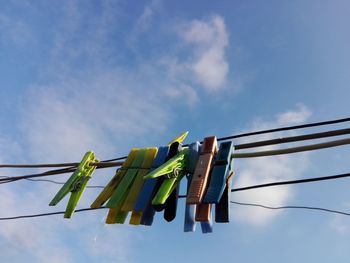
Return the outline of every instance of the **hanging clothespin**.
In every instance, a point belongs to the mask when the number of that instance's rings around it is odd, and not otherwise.
[[[165,200],[163,203],[153,203],[153,200],[157,194],[167,178],[163,176],[159,176],[158,179],[158,181],[155,189],[155,193],[152,200],[152,204],[155,210],[159,212],[164,210],[166,208],[166,204]],[[178,142],[175,141],[170,145],[168,155],[164,164],[163,165],[166,163],[175,156],[182,150],[182,144]],[[156,168],[159,170],[160,168],[161,167]]]
[[[179,190],[179,182],[184,174],[178,174],[176,169],[172,169],[172,178],[168,177],[160,177],[160,174],[153,176],[160,171],[162,171],[165,164],[152,171],[149,175],[145,176],[145,179],[153,179],[159,177],[157,184],[155,188],[156,193],[152,201],[153,208],[157,211],[160,211],[164,209],[164,219],[169,222],[173,220],[176,216],[177,207]],[[166,164],[169,164],[170,160],[176,156],[182,149],[181,143],[186,137],[188,133],[187,131],[180,136],[171,142],[168,155],[166,159]]]
[[[117,187],[114,191],[111,197],[107,203],[106,206],[110,208],[115,208],[124,201],[125,198],[129,188],[133,180],[140,168],[144,159],[147,149],[142,148],[144,149],[139,149],[139,150],[135,158],[132,163],[131,167],[128,168],[125,175],[123,177]]]
[[[207,184],[209,180],[211,167],[212,167],[212,161],[214,157],[217,152],[217,141],[215,136],[205,138],[202,146],[201,151],[190,186],[186,201],[186,203],[191,204],[201,204]]]
[[[127,170],[131,165],[139,151],[139,149],[137,148],[133,148],[129,153],[126,160],[124,162],[121,167],[117,170],[115,175],[106,186],[91,205],[90,207],[93,208],[98,208],[100,207],[110,198],[117,187],[121,180],[124,176],[126,174]]]
[[[229,212],[230,210],[229,205],[231,184],[233,172],[232,173],[233,165],[233,159],[231,156],[234,150],[233,144],[232,140],[227,142],[221,143],[219,149],[212,172],[210,182],[205,196],[203,202],[205,203],[216,204],[215,215],[215,222],[229,222]]]
[[[199,141],[194,143],[189,144],[189,161],[188,165],[187,184],[187,195],[189,189],[194,171],[198,160],[200,149],[200,145]],[[194,232],[196,227],[195,217],[196,205],[186,203],[185,212],[184,228],[184,232]]]
[[[188,148],[182,149],[182,151],[162,165],[148,174],[143,178],[146,180],[153,179],[161,176],[165,176],[163,183],[154,197],[152,201],[152,205],[163,205],[166,201],[181,179],[186,173],[185,170],[188,164],[188,156],[189,152]]]
[[[179,189],[180,185],[178,183],[171,192],[169,196],[163,205],[155,205],[153,206],[160,207],[164,207],[164,210],[163,217],[166,221],[170,222],[174,220],[176,216],[177,210],[178,197],[180,188]],[[173,157],[181,151],[182,151],[182,144],[178,142],[175,142],[171,144],[168,155],[167,160],[171,159]],[[164,182],[163,182],[159,188],[159,190],[162,186]],[[165,180],[164,176],[162,179]]]
[[[215,160],[214,166],[211,174],[211,178],[208,186],[207,191],[203,200],[203,203],[219,203],[220,200],[224,192],[227,182],[228,178],[232,171],[233,167],[233,158],[231,158],[233,151],[233,144],[232,140],[227,142],[224,142],[220,144],[219,150]]]
[[[192,180],[190,186],[187,196],[186,203],[191,204],[197,204],[196,209],[195,221],[206,222],[211,223],[211,204],[206,204],[202,203],[202,202],[207,184],[210,179],[210,173],[212,166],[214,157],[217,152],[217,141],[215,136],[205,138],[202,146],[201,151]]]
[[[187,178],[187,192],[188,192],[196,165],[197,164],[201,146],[199,142],[194,142],[189,145],[189,162]],[[196,205],[192,204],[186,204],[185,213],[184,228],[184,232],[194,232],[196,227],[195,215],[196,213]],[[202,231],[202,233],[210,233],[213,231],[212,228],[212,224],[211,220],[209,221],[205,222],[200,222]]]
[[[144,183],[144,179],[143,178],[149,171],[156,156],[158,149],[159,148],[154,147],[152,148],[148,148],[145,157],[141,166],[140,169],[135,177],[134,181],[133,181],[127,196],[121,208],[121,211],[130,212],[128,211],[133,211],[134,206],[136,202],[142,187]]]
[[[125,222],[128,212],[133,210],[128,208],[132,206],[137,197],[139,185],[135,189],[134,187],[135,192],[133,193],[131,192],[136,178],[139,172],[143,173],[142,171],[148,171],[155,157],[158,148],[152,147],[154,148],[150,148],[140,149],[140,153],[136,156],[132,166],[134,167],[130,167],[125,175],[120,182],[106,206],[112,208],[107,216],[108,222],[123,224]],[[129,197],[128,203],[124,203],[128,200]],[[141,178],[143,179],[144,173]]]
[[[88,151],[84,156],[82,160],[75,171],[68,180],[62,187],[49,204],[50,206],[54,206],[58,203],[71,191],[71,194],[65,211],[64,218],[70,218],[74,212],[77,205],[82,195],[86,188],[88,181],[91,177],[96,167],[95,165],[90,164],[98,162],[94,155],[93,151]]]
[[[128,214],[128,212],[121,211],[122,204],[126,197],[127,189],[126,187],[129,183],[129,177],[134,177],[137,173],[140,166],[144,158],[146,149],[139,149],[135,157],[130,166],[126,171],[125,175],[121,178],[119,184],[115,189],[106,205],[106,206],[110,208],[107,215],[106,222],[108,224],[113,224],[118,223],[123,224]]]
[[[146,180],[144,183],[137,200],[134,207],[130,220],[130,224],[138,225],[143,223],[143,222],[147,225],[151,225],[153,221],[154,209],[152,208],[151,201],[154,194],[154,189],[157,183],[156,179],[152,180]],[[169,151],[169,145],[164,147],[159,147],[157,155],[153,162],[152,166],[151,171],[155,169],[164,163]]]
[[[158,190],[163,181],[162,178],[156,178],[154,179],[146,180],[144,184],[134,209],[131,219],[130,223],[134,224],[152,225],[154,216],[156,211],[155,208],[162,210],[165,205],[156,207],[152,206],[151,202],[155,194]],[[169,142],[168,146],[160,147],[157,155],[152,166],[151,171],[157,168],[161,165],[168,159],[175,154],[175,146],[183,142],[189,132],[184,132]]]

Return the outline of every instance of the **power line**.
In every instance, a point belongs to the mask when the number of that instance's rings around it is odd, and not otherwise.
[[[304,206],[283,206],[275,207],[258,204],[252,203],[246,203],[233,201],[229,201],[232,203],[237,205],[248,206],[257,207],[274,210],[287,209],[299,209],[314,210],[319,211],[333,213],[348,216],[350,216],[350,213],[345,212],[336,210],[318,207]]]

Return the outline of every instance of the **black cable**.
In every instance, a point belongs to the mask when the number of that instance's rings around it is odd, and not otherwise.
[[[317,150],[328,148],[341,146],[350,144],[350,138],[344,138],[346,139],[341,139],[337,140],[324,142],[320,143],[295,147],[279,149],[270,150],[254,152],[237,153],[233,153],[230,158],[252,158],[279,155],[297,153],[301,152]]]
[[[345,212],[336,210],[318,207],[304,206],[287,206],[273,207],[259,204],[230,201],[231,203],[239,205],[248,206],[258,207],[268,209],[274,210],[285,209],[300,209],[313,210],[339,214],[341,215],[350,216],[350,213]],[[0,217],[0,221],[11,220],[21,219],[28,218],[44,217],[47,216],[63,214],[66,212],[64,211],[61,211],[57,212],[53,212],[36,214],[7,217]],[[103,209],[107,209],[107,207],[100,207],[98,208],[89,208],[79,209],[75,210],[75,213],[94,210]]]
[[[269,133],[284,131],[290,130],[307,128],[321,126],[345,122],[349,122],[350,118],[345,118],[341,119],[337,119],[328,121],[317,122],[300,125],[282,127],[278,128],[263,130],[253,132],[243,133],[235,135],[224,137],[219,138],[218,141],[221,141],[235,139],[248,136],[259,135]]]
[[[74,167],[68,167],[68,168],[52,170],[40,173],[33,174],[21,176],[15,176],[11,177],[3,178],[0,179],[0,184],[13,182],[19,180],[38,177],[50,176],[60,174],[73,172],[77,169]]]
[[[0,178],[0,184],[10,183],[15,181],[22,180],[26,180],[29,178],[43,177],[50,176],[67,173],[71,173],[75,171],[76,169],[76,167],[67,167],[67,168],[51,170],[40,173],[30,174],[31,175],[15,176],[11,176],[13,177],[7,176],[0,176],[3,178]],[[114,164],[110,166],[109,165],[105,166],[97,166],[96,169],[101,169],[106,168],[115,167],[115,164]]]
[[[38,214],[24,215],[9,217],[2,217],[1,216],[0,221],[9,220],[13,220],[27,218],[41,217],[54,215],[65,214],[65,211],[62,211],[58,212],[54,212],[44,213]],[[89,208],[79,209],[75,210],[75,213],[80,212],[95,210],[101,209],[105,209],[108,207],[102,207],[98,208]]]
[[[43,168],[62,167],[77,167],[79,164],[79,162],[76,162],[72,163],[66,163],[46,164],[0,164],[0,168]],[[108,161],[94,162],[89,164],[91,165],[102,168],[110,167],[119,166],[123,163],[121,162],[113,162],[106,160]]]
[[[63,185],[67,182],[58,182],[53,180],[45,179],[34,179],[29,178],[25,179],[25,180],[37,182],[47,182],[60,185]],[[99,186],[95,185],[89,186],[90,185],[86,186],[86,188],[90,188],[94,189],[98,188],[102,189],[106,187],[104,186]]]
[[[240,191],[249,190],[260,188],[276,186],[283,185],[297,184],[313,182],[319,181],[332,180],[341,178],[350,177],[350,173],[343,173],[345,174],[341,174],[329,176],[319,177],[303,179],[295,180],[284,181],[269,183],[255,185],[231,189],[231,192],[236,192]]]
[[[350,213],[345,212],[341,211],[324,208],[319,207],[301,206],[285,206],[273,207],[259,204],[251,203],[247,203],[232,201],[230,201],[231,203],[239,205],[248,206],[258,207],[268,209],[274,210],[285,209],[300,209],[313,210],[326,212],[339,214],[341,215],[350,216]]]
[[[343,178],[350,177],[350,173],[343,173],[345,174],[340,174],[336,175],[319,177],[310,178],[295,180],[284,181],[268,183],[255,185],[231,189],[231,192],[236,192],[250,190],[261,188],[276,186],[285,185],[297,184],[313,182],[321,181],[332,180]],[[179,195],[179,198],[184,198],[187,196],[185,195]]]
[[[323,138],[337,136],[343,135],[350,134],[350,128],[346,128],[346,129],[333,130],[329,131],[310,134],[302,135],[287,137],[268,140],[259,141],[250,143],[239,144],[234,146],[236,151],[237,150],[259,147],[263,146],[267,146],[286,143],[301,141],[306,140],[318,139]]]

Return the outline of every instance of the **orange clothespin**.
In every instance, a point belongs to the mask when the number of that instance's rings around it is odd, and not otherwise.
[[[205,137],[201,150],[201,151],[189,189],[186,201],[187,204],[200,204],[202,201],[206,187],[208,183],[210,175],[210,171],[213,163],[213,158],[217,152],[218,149],[216,136]]]
[[[211,222],[211,204],[203,204],[202,202],[205,193],[206,187],[210,179],[210,175],[211,169],[213,165],[213,160],[218,150],[217,144],[217,140],[215,136],[207,137],[204,140],[199,157],[192,180],[188,191],[186,203],[189,204],[197,204],[196,211],[195,220],[202,222]]]

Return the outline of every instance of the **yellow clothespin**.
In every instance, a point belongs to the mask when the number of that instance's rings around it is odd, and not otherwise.
[[[91,204],[90,208],[98,208],[102,206],[111,196],[123,177],[126,173],[128,167],[130,167],[135,158],[139,151],[139,149],[137,148],[133,148],[130,152],[122,166],[117,171],[115,175],[110,181],[100,194],[98,196],[95,201]]]

